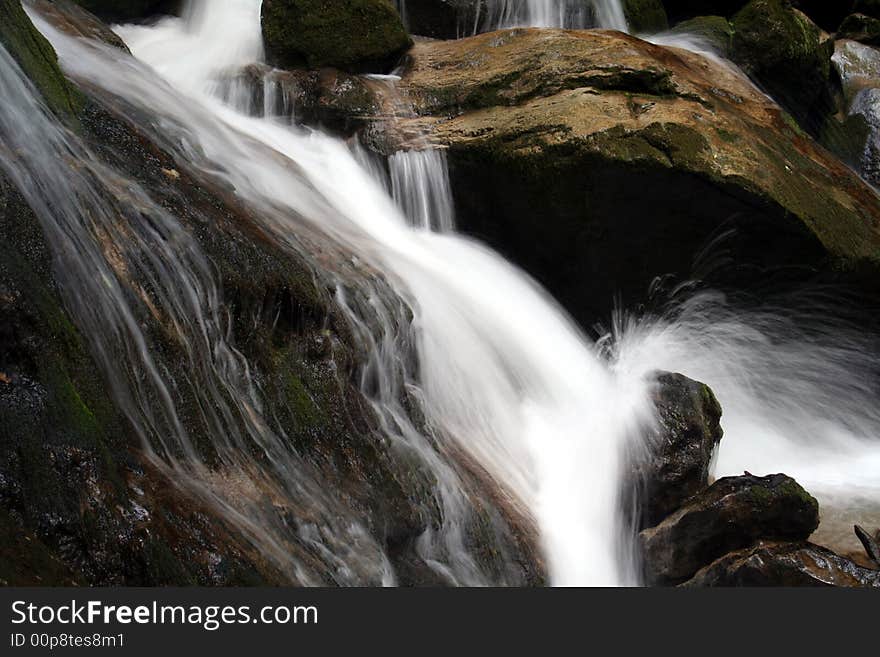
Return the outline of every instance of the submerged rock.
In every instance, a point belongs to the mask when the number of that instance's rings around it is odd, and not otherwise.
[[[880,570],[869,570],[825,548],[806,542],[784,543],[769,541],[761,541],[754,546],[727,554],[703,568],[683,585],[687,587],[748,586],[795,586],[880,587]]]
[[[283,68],[307,67],[314,68],[329,66],[352,72],[384,73],[391,69],[411,43],[397,11],[389,0],[342,0],[330,4],[318,0],[264,0],[262,7],[262,27],[268,62]]]
[[[692,497],[708,486],[709,471],[713,456],[723,434],[720,424],[722,409],[709,387],[681,375],[666,373],[658,377],[654,395],[659,424],[656,434],[647,441],[650,452],[637,467],[635,474],[639,491],[637,498],[640,502],[638,529],[654,526]]]
[[[722,478],[655,527],[641,532],[640,537],[647,580],[651,583],[662,585],[676,584],[687,580],[702,567],[729,552],[748,546],[758,539],[803,540],[817,528],[819,522],[817,501],[791,478],[781,474],[758,477],[747,474],[742,476]]]
[[[399,86],[419,116],[388,127],[388,140],[427,131],[430,142],[446,148],[460,229],[484,239],[529,271],[587,326],[609,310],[617,293],[627,307],[642,299],[653,277],[663,273],[690,276],[695,256],[714,235],[731,229],[725,246],[735,264],[724,275],[745,285],[753,275],[766,280],[768,270],[791,266],[842,271],[880,262],[880,199],[854,172],[809,138],[781,109],[732,69],[685,51],[657,46],[615,32],[514,29],[453,41],[416,43]]]

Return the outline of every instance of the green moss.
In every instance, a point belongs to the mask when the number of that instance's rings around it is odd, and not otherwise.
[[[20,0],[0,0],[0,43],[16,61],[41,94],[51,110],[60,117],[73,120],[82,106],[82,98],[68,83],[59,68],[55,51],[45,38],[38,32],[22,8]]]
[[[389,70],[412,43],[395,8],[389,0],[341,0],[331,3],[321,0],[266,0],[262,6],[262,28],[269,60],[277,66],[291,68],[301,66],[312,68],[331,66],[351,72],[383,72]]]

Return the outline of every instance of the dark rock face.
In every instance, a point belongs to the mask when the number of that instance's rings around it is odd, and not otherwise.
[[[138,21],[162,14],[176,14],[181,5],[181,0],[76,0],[77,4],[99,17],[110,22]]]
[[[878,530],[873,537],[869,532],[859,525],[854,525],[854,532],[862,544],[869,559],[880,569],[880,530]]]
[[[683,585],[687,587],[775,586],[822,587],[824,586],[880,588],[880,570],[871,570],[863,567],[822,547],[807,542],[783,543],[762,540],[757,545],[728,554],[703,568]]]
[[[662,585],[677,584],[688,579],[702,567],[727,553],[748,546],[760,537],[793,541],[806,539],[818,526],[818,502],[791,478],[781,474],[762,477],[747,475],[720,479],[654,528],[643,530],[640,535],[647,579],[650,583]]]
[[[262,25],[268,62],[283,68],[332,66],[349,72],[387,72],[394,66],[411,43],[397,11],[389,0],[341,0],[332,4],[318,0],[266,0],[262,6]]]
[[[709,470],[714,452],[723,434],[720,424],[721,407],[709,387],[679,374],[663,374],[658,378],[654,398],[659,420],[658,432],[649,442],[651,452],[646,461],[637,467],[635,475],[639,492],[638,529],[652,527],[708,486]]]
[[[732,55],[737,63],[808,129],[815,130],[819,117],[823,116],[833,104],[829,95],[831,62],[834,47],[832,39],[823,40],[820,29],[802,14],[793,10],[785,0],[754,0],[732,18],[734,29]]]

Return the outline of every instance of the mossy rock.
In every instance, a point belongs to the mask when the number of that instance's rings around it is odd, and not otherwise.
[[[266,0],[262,7],[262,26],[268,61],[282,68],[306,67],[311,68],[334,67],[351,72],[388,72],[412,43],[397,11],[389,0],[340,0],[331,4],[320,0]]]
[[[673,27],[671,31],[676,34],[683,34],[695,36],[706,42],[724,56],[728,56],[732,50],[733,44],[734,28],[728,19],[722,16],[700,16],[682,22]]]
[[[55,51],[46,39],[40,34],[24,11],[20,0],[0,0],[0,43],[16,61],[24,73],[39,91],[46,103],[55,114],[62,118],[73,119],[81,106],[82,100],[78,93],[69,85],[59,67]]]
[[[851,39],[869,45],[876,46],[880,46],[880,19],[862,14],[853,14],[844,19],[837,33],[837,37],[841,39]]]
[[[667,29],[669,25],[665,8],[660,0],[624,0],[623,7],[629,30],[634,33],[655,33]]]
[[[733,17],[734,34],[732,54],[736,62],[769,93],[801,122],[810,127],[814,120],[814,115],[824,110],[823,101],[827,101],[833,50],[833,40],[823,38],[820,28],[801,13],[794,10],[786,0],[754,0]]]
[[[144,20],[157,15],[166,14],[175,14],[179,9],[181,4],[180,0],[75,0],[77,4],[101,18],[108,21],[119,22]]]

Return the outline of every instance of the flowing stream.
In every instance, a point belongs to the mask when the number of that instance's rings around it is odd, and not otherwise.
[[[389,190],[346,143],[262,111],[255,117],[228,87],[228,74],[261,59],[260,0],[189,1],[184,17],[117,29],[134,54],[60,34],[34,14],[35,24],[51,40],[68,75],[121,102],[152,138],[196,167],[228,182],[280,248],[303,253],[296,236],[307,228],[381,273],[394,294],[363,280],[367,293],[356,295],[340,284],[337,299],[369,356],[364,368],[365,393],[374,404],[388,439],[417,454],[435,475],[443,523],[421,537],[420,552],[452,584],[497,584],[481,570],[460,533],[468,503],[450,453],[458,450],[477,462],[535,521],[554,585],[615,585],[639,583],[632,545],[617,507],[625,454],[640,450],[654,420],[650,396],[655,369],[678,371],[712,385],[724,408],[724,434],[715,474],[787,472],[835,508],[876,509],[880,494],[880,414],[867,383],[880,367],[867,356],[868,338],[839,325],[775,311],[741,313],[712,292],[692,295],[660,317],[622,317],[608,337],[594,344],[534,281],[488,248],[455,233],[451,192],[440,154],[427,151],[391,157]],[[137,185],[106,169],[80,144],[44,113],[3,52],[3,106],[0,127],[24,156],[0,161],[35,206],[65,274],[65,296],[80,327],[89,335],[127,414],[166,471],[228,514],[250,538],[299,583],[349,583],[394,583],[394,575],[382,550],[316,480],[308,465],[289,452],[263,416],[247,363],[228,340],[212,270],[193,239]],[[156,272],[150,284],[184,341],[197,394],[217,415],[208,418],[224,468],[244,481],[271,488],[282,501],[313,520],[294,536],[273,517],[229,495],[202,461],[177,417],[165,374],[156,367],[131,307],[138,302],[117,283],[126,269]],[[292,563],[284,545],[292,541],[312,545],[318,564]],[[428,429],[420,429],[400,402],[402,388],[419,401]],[[255,444],[269,456],[269,471],[254,467],[242,446]],[[89,165],[77,174],[64,164],[64,155]],[[618,2],[596,4],[621,15]],[[415,349],[419,367],[410,367],[409,345]]]

